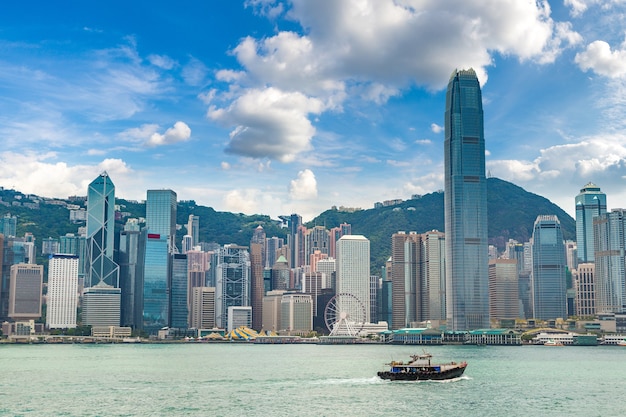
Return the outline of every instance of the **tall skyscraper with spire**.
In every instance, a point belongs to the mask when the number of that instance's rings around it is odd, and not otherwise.
[[[593,219],[607,212],[606,196],[597,185],[590,182],[581,189],[579,194],[575,197],[576,221],[576,232],[577,254],[579,263],[593,263],[595,259],[594,252],[594,238]]]
[[[488,274],[487,211],[485,164],[485,149],[482,101],[480,85],[474,69],[467,70],[455,70],[451,76],[446,93],[444,158],[445,164],[445,192],[444,196],[445,218],[446,296],[447,325],[450,330],[469,330],[489,327]]]
[[[103,172],[89,184],[87,202],[87,275],[85,285],[90,287],[102,283],[115,287],[119,287],[119,266],[113,261],[114,249],[115,194],[115,187],[107,173]]]

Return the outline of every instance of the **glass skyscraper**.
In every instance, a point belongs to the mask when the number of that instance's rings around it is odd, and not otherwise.
[[[596,256],[595,261],[595,274],[594,279],[596,298],[596,312],[601,313],[622,313],[626,311],[626,209],[614,209],[610,212],[605,213],[594,219]]]
[[[168,189],[162,190],[148,190],[146,204],[146,224],[150,232],[168,237],[169,251],[174,252],[175,245],[176,227],[177,201],[177,196],[175,192]]]
[[[188,260],[186,254],[173,254],[172,265],[172,272],[170,294],[170,327],[181,329],[186,329],[190,327],[188,321]]]
[[[87,275],[85,281],[85,287],[94,286],[101,282],[114,287],[119,287],[119,267],[113,260],[114,248],[115,188],[107,173],[103,172],[89,184],[87,204]]]
[[[531,286],[534,317],[538,319],[545,320],[567,317],[566,278],[566,263],[564,242],[560,223],[557,217],[553,215],[543,215],[536,218],[532,238],[532,265]]]
[[[593,219],[607,212],[606,196],[597,185],[590,182],[583,187],[575,198],[576,220],[576,225],[577,255],[579,263],[591,263],[595,261],[594,251]]]
[[[168,278],[170,266],[170,257],[168,253],[168,239],[166,235],[151,233],[144,229],[142,236],[142,243],[141,248],[145,250],[141,255],[143,268],[140,274],[142,281],[143,292],[142,305],[142,326],[143,330],[150,334],[156,334],[160,328],[164,327],[169,325],[169,311]]]
[[[445,169],[445,192],[444,196],[445,218],[446,297],[447,327],[451,330],[464,330],[489,328],[487,214],[485,163],[485,148],[481,91],[477,76],[473,69],[452,72],[446,94],[444,155]]]

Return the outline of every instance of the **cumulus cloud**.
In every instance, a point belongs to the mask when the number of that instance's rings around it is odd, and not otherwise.
[[[137,128],[131,128],[124,131],[119,134],[118,137],[133,142],[142,143],[149,147],[153,147],[172,144],[180,142],[187,141],[191,135],[191,130],[187,124],[181,121],[177,121],[173,127],[168,129],[162,134],[158,132],[160,126],[156,124],[145,124]]]
[[[180,142],[186,141],[190,138],[191,134],[191,130],[187,124],[181,121],[177,121],[173,127],[168,129],[164,134],[154,133],[152,134],[147,142],[147,145],[152,146],[157,146],[174,144]]]
[[[625,0],[564,0],[564,5],[571,8],[570,13],[573,17],[578,17],[585,13],[588,8],[596,5],[600,5],[604,9],[609,9],[617,4],[623,4]]]
[[[437,134],[442,132],[444,131],[444,127],[439,125],[435,123],[432,123],[430,127],[430,128],[432,132]]]
[[[623,77],[626,73],[626,45],[622,44],[622,49],[617,49],[612,51],[610,45],[604,41],[599,40],[593,42],[588,45],[585,51],[576,54],[575,61],[583,71],[591,70],[597,74],[612,78]]]
[[[324,105],[319,99],[308,97],[298,92],[285,92],[275,88],[249,90],[225,108],[210,107],[207,115],[210,119],[226,125],[236,125],[235,129],[230,132],[230,141],[225,151],[230,153],[255,158],[267,158],[276,159],[283,162],[292,162],[297,154],[310,149],[310,141],[315,133],[315,129],[307,116],[311,114],[318,114],[324,109]]]
[[[317,198],[317,181],[313,172],[309,169],[306,169],[299,172],[296,179],[295,179],[290,182],[289,191],[290,197],[294,200],[309,200]]]

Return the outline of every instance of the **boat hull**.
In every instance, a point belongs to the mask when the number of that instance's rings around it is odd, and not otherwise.
[[[464,373],[466,366],[464,365],[460,365],[457,367],[441,371],[428,371],[406,372],[400,372],[382,371],[378,372],[378,376],[382,379],[396,381],[406,381],[429,380],[446,380],[460,377]]]

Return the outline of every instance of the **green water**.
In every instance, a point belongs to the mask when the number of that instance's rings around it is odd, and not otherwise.
[[[358,416],[385,415],[442,416],[626,416],[626,347],[547,347],[539,346],[505,347],[442,346],[428,348],[437,361],[466,360],[469,365],[463,378],[445,382],[392,382],[379,380],[375,375],[390,360],[405,360],[410,354],[420,352],[420,347],[371,345],[355,346],[213,344],[153,345],[0,345],[0,415],[129,416],[187,415],[192,416]]]

